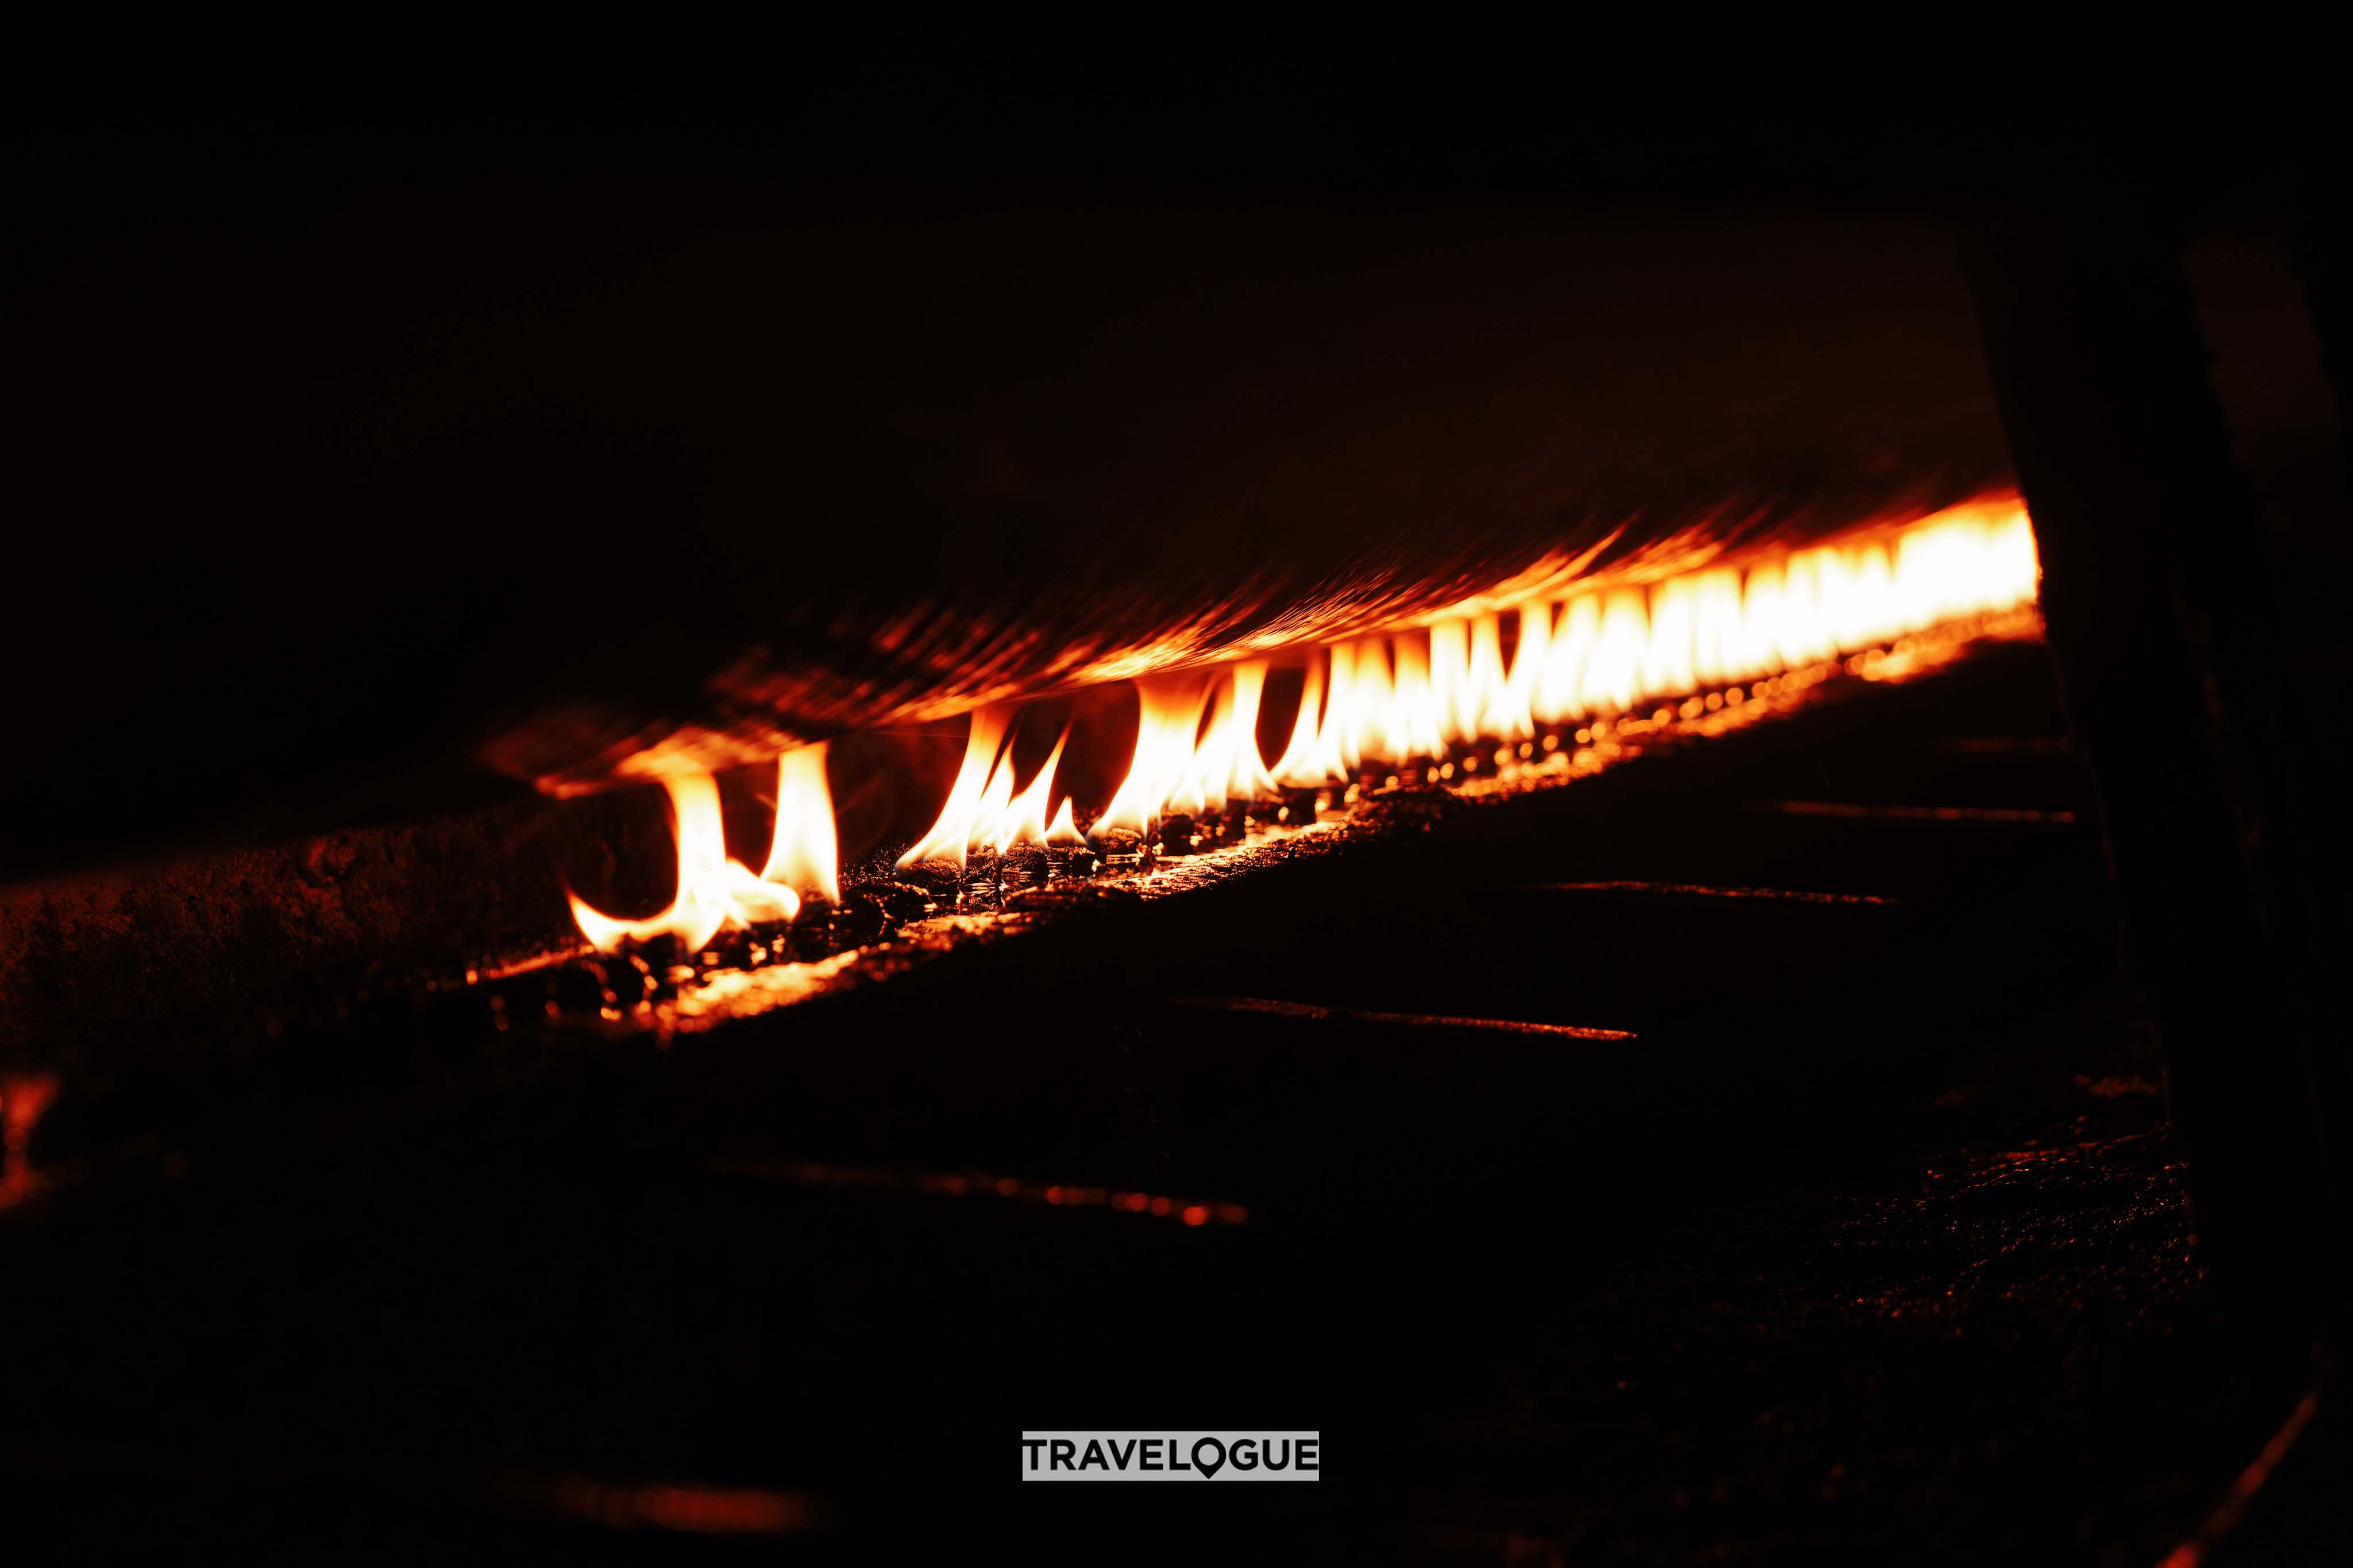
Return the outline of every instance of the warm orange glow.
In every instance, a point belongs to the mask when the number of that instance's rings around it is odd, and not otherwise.
[[[827,773],[827,746],[819,744],[786,752],[779,762],[776,819],[770,851],[761,875],[762,880],[789,888],[801,897],[818,897],[839,904],[838,852],[834,816]]]
[[[1432,618],[1307,649],[1300,703],[1281,756],[1270,767],[1257,743],[1268,660],[1140,675],[1134,758],[1113,799],[1082,836],[1072,801],[1054,789],[1069,730],[1025,786],[1013,771],[1014,707],[997,703],[971,711],[965,758],[935,824],[898,859],[902,867],[1035,845],[1075,846],[1119,830],[1149,839],[1171,815],[1199,816],[1292,790],[1318,790],[1318,810],[1344,808],[1363,792],[1426,787],[1488,795],[1539,774],[1584,774],[1642,748],[1641,738],[1683,723],[1714,733],[1783,706],[1835,672],[1883,680],[1936,666],[1985,616],[2032,605],[2040,574],[2031,522],[2015,495],[1984,499],[1907,522],[1882,524],[1823,544],[1725,556],[1702,530],[1690,531],[1598,578],[1584,575],[1591,558],[1563,559],[1466,598]],[[698,951],[725,926],[794,919],[804,897],[839,900],[838,854],[824,746],[807,746],[779,760],[774,839],[760,876],[727,857],[717,785],[706,773],[667,778],[680,868],[670,906],[645,920],[619,920],[571,899],[581,931],[601,951],[668,934]],[[1291,801],[1274,820],[1306,828]]]
[[[1066,1208],[1101,1207],[1125,1213],[1180,1217],[1187,1225],[1242,1226],[1250,1221],[1250,1211],[1239,1204],[1192,1200],[1107,1187],[1029,1182],[977,1172],[930,1173],[805,1162],[784,1163],[742,1162],[719,1167],[729,1172],[808,1185],[888,1191],[911,1191],[936,1196],[1008,1199]]]
[[[939,817],[930,831],[898,858],[902,868],[934,858],[951,859],[964,865],[998,753],[1008,729],[1012,712],[1010,706],[999,704],[977,709],[970,715],[966,751],[959,772]]]
[[[617,1529],[653,1528],[705,1534],[782,1534],[818,1527],[825,1521],[823,1504],[805,1495],[749,1489],[723,1489],[680,1485],[606,1485],[577,1477],[566,1477],[556,1484],[553,1494],[556,1508],[577,1518]]]
[[[1699,694],[1707,688],[1767,679],[1922,631],[1941,622],[2031,604],[2039,574],[2031,523],[2015,496],[1968,503],[1913,522],[1819,546],[1710,564],[1641,587],[1622,584],[1556,603],[1535,600],[1410,629],[1338,641],[1312,660],[1288,744],[1271,770],[1258,762],[1252,731],[1265,669],[1259,660],[1236,666],[1220,686],[1207,731],[1195,741],[1211,677],[1196,670],[1139,680],[1143,715],[1134,765],[1097,826],[1148,833],[1168,812],[1198,813],[1225,797],[1345,783],[1366,770],[1387,784],[1390,772],[1461,753],[1464,773],[1516,766],[1522,744],[1535,757],[1540,731],[1569,721],[1631,717],[1654,727],[1673,721],[1688,699],[1694,717],[1743,700],[1739,689]],[[1556,755],[1558,736],[1543,737],[1543,753]],[[1516,632],[1506,655],[1504,627]]]
[[[1067,841],[1055,837],[1065,829],[1073,839],[1077,835],[1067,797],[1050,827],[1049,810],[1056,769],[1069,737],[1067,727],[1029,784],[1018,795],[1010,744],[1011,709],[1001,706],[979,710],[973,715],[964,762],[946,806],[930,832],[899,858],[898,865],[908,866],[928,859],[952,859],[963,866],[973,849],[987,849],[998,855],[1016,845]]]
[[[1276,784],[1261,756],[1255,734],[1268,666],[1265,660],[1248,660],[1234,666],[1229,677],[1217,688],[1208,727],[1196,750],[1188,798],[1197,797],[1202,805],[1177,808],[1198,810],[1231,799],[1250,800],[1275,792]]]
[[[636,921],[617,920],[596,910],[575,894],[569,896],[572,911],[583,933],[599,952],[617,952],[626,942],[646,942],[663,935],[675,936],[690,949],[702,948],[724,925],[793,920],[801,901],[791,889],[763,880],[726,855],[722,811],[716,783],[709,774],[689,774],[663,781],[670,801],[679,866],[677,890],[670,904],[653,917]]]
[[[1310,788],[1345,777],[1345,769],[1338,753],[1335,721],[1324,715],[1336,711],[1339,704],[1324,704],[1325,679],[1322,661],[1311,660],[1306,670],[1301,702],[1286,749],[1271,771],[1278,784],[1289,788]],[[1332,659],[1334,682],[1343,682],[1345,671],[1341,649],[1335,648]]]
[[[1028,787],[1019,795],[1011,798],[989,834],[988,844],[999,853],[1018,844],[1044,844],[1050,838],[1047,815],[1056,769],[1069,738],[1067,726]],[[1000,763],[1008,789],[1012,773],[1011,752],[1009,747]],[[1071,803],[1065,798],[1062,808],[1066,818]]]
[[[55,1099],[59,1086],[54,1074],[12,1076],[0,1080],[0,1208],[8,1208],[31,1198],[43,1184],[31,1164],[30,1148],[32,1130]]]
[[[1705,688],[1754,679],[1886,643],[1945,621],[2031,604],[2040,576],[2031,525],[2015,497],[1956,507],[1911,524],[1829,544],[1672,576],[1644,590],[1626,586],[1575,597],[1561,605],[1520,605],[1517,646],[1506,668],[1497,615],[1434,622],[1427,631],[1434,687],[1448,720],[1448,739],[1459,744],[1528,739],[1539,726],[1626,713],[1662,698],[1686,699]],[[1348,733],[1366,739],[1355,765],[1398,764],[1423,748],[1412,705],[1419,695],[1401,684],[1388,696],[1388,713],[1360,715]],[[1705,712],[1742,700],[1732,690],[1700,704]],[[1391,638],[1401,651],[1414,648],[1413,633]],[[1349,657],[1361,667],[1367,638]]]
[[[1200,809],[1199,774],[1195,766],[1195,740],[1208,688],[1200,672],[1181,672],[1138,679],[1139,725],[1134,756],[1128,774],[1091,831],[1098,838],[1106,832],[1122,829],[1144,836],[1154,831],[1169,802],[1180,796],[1192,803],[1188,809]]]
[[[1139,680],[1139,727],[1135,755],[1128,774],[1092,831],[1096,837],[1116,828],[1148,836],[1166,814],[1194,815],[1221,809],[1228,800],[1255,800],[1278,795],[1282,784],[1261,758],[1256,731],[1269,663],[1263,659],[1243,660],[1214,679],[1194,671]],[[1320,671],[1311,670],[1293,741],[1280,765],[1287,774],[1300,772],[1302,752],[1315,752],[1314,711],[1321,684]],[[1205,700],[1210,705],[1206,729],[1200,720]]]

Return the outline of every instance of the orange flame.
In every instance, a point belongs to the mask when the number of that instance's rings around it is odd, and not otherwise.
[[[1120,828],[1145,836],[1155,831],[1166,806],[1177,800],[1177,809],[1200,810],[1201,795],[1195,763],[1195,741],[1208,689],[1198,671],[1145,677],[1136,681],[1139,696],[1139,727],[1134,755],[1129,773],[1090,832],[1094,837]]]
[[[1009,726],[1012,710],[1009,705],[995,704],[976,710],[970,715],[966,752],[944,807],[932,829],[898,858],[902,868],[933,858],[950,859],[964,865],[996,762]]]
[[[1299,690],[1299,717],[1292,721],[1292,736],[1272,767],[1276,784],[1291,790],[1307,790],[1340,777],[1338,770],[1324,768],[1318,746],[1320,733],[1314,724],[1323,707],[1323,666],[1309,659],[1307,682]],[[1339,756],[1331,759],[1339,765]]]
[[[1237,764],[1233,748],[1252,734],[1264,673],[1261,660],[1236,666],[1198,748],[1192,742],[1204,696],[1200,673],[1145,678],[1136,762],[1101,825],[1147,832],[1164,810],[1197,811],[1218,795],[1343,783],[1361,768],[1444,758],[1452,748],[1532,740],[1539,725],[1624,713],[1652,699],[1683,697],[1708,686],[1751,680],[1886,642],[1947,620],[2031,603],[2039,576],[2031,523],[2015,496],[1969,502],[1905,526],[1807,549],[1676,574],[1647,588],[1626,586],[1433,622],[1426,628],[1338,641],[1310,665],[1288,745],[1271,770],[1257,763],[1253,741]],[[1517,637],[1506,659],[1504,616],[1515,616]]]
[[[762,881],[785,886],[803,897],[820,897],[830,902],[839,903],[837,837],[827,773],[827,746],[821,743],[786,752],[779,761],[776,819],[770,851],[761,874]]]
[[[792,889],[763,880],[726,855],[723,817],[716,783],[710,774],[697,773],[663,781],[670,801],[679,864],[677,890],[671,903],[655,916],[638,921],[617,920],[599,912],[574,893],[567,896],[582,933],[598,952],[615,952],[627,942],[646,942],[663,935],[676,935],[690,950],[702,948],[724,925],[793,920],[801,901]]]
[[[2040,573],[2031,525],[2017,496],[1984,498],[1903,525],[1869,530],[1830,543],[1732,562],[1709,561],[1696,542],[1672,558],[1696,566],[1641,588],[1620,578],[1556,602],[1570,570],[1519,579],[1421,626],[1341,640],[1310,658],[1287,746],[1269,768],[1255,738],[1268,667],[1265,659],[1139,678],[1139,729],[1132,768],[1092,830],[1153,834],[1165,814],[1202,812],[1231,800],[1347,782],[1360,768],[1441,762],[1453,748],[1472,748],[1461,768],[1473,772],[1490,744],[1497,765],[1528,752],[1539,728],[1571,720],[1612,720],[1646,703],[1725,685],[1725,704],[1741,700],[1736,683],[1765,679],[1962,618],[2031,604]],[[579,928],[602,951],[669,933],[698,949],[725,925],[794,919],[803,896],[839,899],[838,852],[822,745],[780,759],[774,842],[759,877],[727,857],[717,784],[704,773],[667,780],[680,868],[670,906],[644,921],[617,920],[571,898]],[[1018,791],[1009,741],[1014,710],[998,703],[972,712],[964,762],[938,820],[899,865],[1029,844],[1081,844],[1071,800],[1053,794],[1068,728],[1027,787]]]
[[[1256,733],[1268,666],[1266,659],[1240,661],[1212,687],[1198,671],[1138,679],[1139,725],[1136,751],[1128,774],[1092,831],[1097,836],[1115,828],[1149,835],[1166,813],[1198,815],[1235,800],[1252,800],[1280,793],[1277,773],[1264,763]],[[1296,768],[1294,756],[1312,721],[1320,677],[1311,670],[1301,721],[1282,765]],[[1210,703],[1206,730],[1200,721],[1204,701]]]
[[[1013,780],[1011,750],[1008,746],[998,764],[1008,799],[992,825],[983,822],[988,846],[1000,854],[1017,844],[1042,844],[1049,841],[1048,810],[1055,771],[1070,736],[1067,725],[1029,786],[1017,796],[1010,794]],[[1065,797],[1063,808],[1066,816],[1071,805]]]
[[[1262,760],[1255,735],[1268,666],[1261,658],[1236,664],[1229,679],[1218,688],[1210,722],[1195,752],[1194,791],[1205,806],[1230,799],[1246,800],[1274,793],[1277,787]]]
[[[1301,702],[1287,748],[1271,770],[1279,784],[1289,788],[1308,788],[1344,779],[1347,771],[1339,752],[1338,715],[1345,706],[1349,663],[1345,645],[1332,648],[1330,661],[1333,701],[1325,701],[1325,678],[1323,664],[1311,660],[1307,668]]]
[[[1028,787],[1017,796],[1009,737],[1011,709],[1001,705],[977,710],[972,717],[965,756],[948,803],[933,829],[899,858],[901,867],[933,858],[953,859],[963,866],[972,849],[986,848],[999,854],[1016,845],[1069,841],[1078,837],[1067,796],[1050,827],[1049,810],[1055,772],[1070,735],[1067,726]]]

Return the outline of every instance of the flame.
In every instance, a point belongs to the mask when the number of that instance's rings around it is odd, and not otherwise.
[[[675,935],[690,949],[700,949],[725,925],[792,920],[798,912],[801,901],[792,889],[763,880],[726,855],[722,811],[716,781],[707,773],[692,773],[663,781],[670,798],[679,864],[677,890],[670,904],[655,916],[637,921],[617,920],[596,910],[574,893],[567,896],[582,933],[599,952],[616,952],[628,941],[646,942],[663,935]]]
[[[1287,747],[1271,770],[1256,767],[1254,747],[1236,769],[1230,749],[1252,729],[1264,668],[1259,660],[1235,667],[1189,769],[1185,761],[1203,697],[1198,675],[1146,679],[1136,763],[1103,824],[1146,831],[1163,810],[1198,811],[1223,782],[1229,795],[1273,784],[1298,789],[1346,781],[1362,768],[1402,766],[1500,742],[1499,762],[1544,727],[1576,719],[1614,717],[1658,698],[1683,698],[1708,687],[1754,680],[1876,646],[1941,622],[2032,603],[2040,576],[2030,520],[2014,495],[1959,506],[1909,524],[1828,544],[1679,574],[1644,588],[1630,585],[1432,622],[1427,627],[1338,641],[1310,665]],[[1505,657],[1505,616],[1515,616],[1516,637]]]
[[[1388,726],[1393,749],[1409,756],[1440,757],[1448,750],[1441,709],[1433,688],[1429,653],[1422,640],[1400,637],[1394,641],[1394,677]]]
[[[1343,739],[1343,756],[1351,768],[1362,766],[1368,756],[1386,757],[1397,749],[1391,739],[1403,716],[1395,712],[1395,690],[1384,646],[1388,638],[1377,636],[1357,639],[1354,646],[1354,671],[1349,689],[1348,715]]]
[[[1067,725],[1029,787],[1017,796],[1011,796],[1012,766],[1010,747],[998,764],[1008,797],[987,839],[990,847],[1000,854],[1015,844],[1042,844],[1050,840],[1047,816],[1054,773],[1070,735]],[[1071,805],[1066,796],[1062,804],[1065,819]]]
[[[897,864],[904,868],[932,858],[954,859],[959,865],[965,864],[983,801],[1012,717],[1010,705],[996,704],[976,710],[970,716],[965,754],[945,805],[932,829],[899,858]]]
[[[1345,645],[1334,647],[1329,658],[1331,701],[1326,701],[1324,666],[1312,659],[1307,667],[1299,710],[1286,750],[1271,770],[1280,784],[1292,788],[1309,788],[1345,779],[1348,771],[1339,751],[1339,716],[1345,705],[1350,666]]]
[[[1229,678],[1217,689],[1208,726],[1195,752],[1194,787],[1205,807],[1229,800],[1248,800],[1276,793],[1279,787],[1264,763],[1255,735],[1268,665],[1260,658],[1236,664]]]
[[[898,859],[902,867],[934,858],[952,859],[964,866],[971,850],[985,848],[1000,855],[1016,844],[1065,842],[1055,836],[1066,829],[1072,839],[1078,837],[1066,796],[1051,828],[1048,821],[1054,773],[1070,735],[1067,727],[1029,786],[1017,795],[1010,737],[1012,710],[997,704],[974,712],[965,758],[947,804],[933,828]]]
[[[1123,829],[1145,836],[1155,830],[1164,809],[1199,810],[1202,799],[1194,744],[1208,689],[1199,671],[1145,677],[1136,682],[1139,697],[1139,726],[1134,757],[1127,776],[1090,832],[1096,839],[1111,830]]]
[[[1335,642],[1310,657],[1287,746],[1270,768],[1257,744],[1268,661],[1140,677],[1137,744],[1130,771],[1091,832],[1154,833],[1166,815],[1203,813],[1230,801],[1349,782],[1361,769],[1436,764],[1439,778],[1453,778],[1449,753],[1469,747],[1461,771],[1475,772],[1491,746],[1497,768],[1530,755],[1539,731],[1571,720],[1612,721],[1660,699],[1684,699],[1685,716],[1743,700],[1739,685],[1805,670],[1947,623],[2032,604],[2040,580],[2032,525],[2017,496],[2005,494],[1808,548],[1711,560],[1697,540],[1679,541],[1654,566],[1690,565],[1641,587],[1620,575],[1577,593],[1571,565],[1504,584],[1424,625]],[[803,896],[839,900],[839,859],[822,745],[780,758],[774,841],[759,877],[727,857],[717,785],[708,773],[667,779],[680,867],[671,905],[645,921],[615,920],[571,898],[580,930],[602,951],[667,933],[698,949],[725,925],[794,919]],[[1053,793],[1068,728],[1026,787],[1018,787],[1010,745],[1014,709],[996,703],[972,712],[964,761],[937,821],[898,864],[944,858],[965,865],[972,850],[1083,842],[1071,798]],[[1568,754],[1548,732],[1543,747],[1557,762]]]
[[[1551,606],[1539,602],[1518,608],[1518,642],[1507,669],[1503,653],[1501,614],[1482,614],[1469,622],[1447,618],[1432,623],[1429,630],[1430,669],[1447,742],[1468,744],[1488,735],[1515,738],[1534,734],[1535,694],[1546,666],[1552,631]],[[1421,755],[1443,756],[1445,744],[1417,746]],[[1399,659],[1410,657],[1400,646]]]
[[[1625,712],[1643,701],[1756,679],[1873,647],[1945,621],[2031,604],[2037,594],[2039,568],[2030,520],[2012,497],[1957,506],[1903,528],[1780,555],[1671,577],[1647,591],[1630,588],[1577,596],[1560,607],[1547,635],[1533,637],[1535,606],[1523,608],[1524,632],[1503,702],[1481,707],[1478,735],[1506,739],[1528,734],[1523,717],[1542,724]]]
[[[814,896],[839,904],[838,852],[834,817],[827,773],[827,745],[818,744],[786,752],[779,760],[776,819],[770,851],[761,874],[762,881],[786,886],[803,898]]]

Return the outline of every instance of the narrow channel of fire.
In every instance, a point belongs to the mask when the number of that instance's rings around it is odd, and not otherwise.
[[[1017,776],[1012,742],[1023,714],[1008,703],[972,713],[963,761],[936,821],[896,861],[902,876],[874,905],[875,924],[1115,872],[1346,814],[1366,795],[1401,786],[1459,791],[1516,770],[1570,771],[1585,747],[1651,721],[1697,718],[1760,696],[1773,681],[1842,658],[1861,657],[1942,626],[2033,604],[2040,573],[2031,525],[2016,495],[2000,495],[1816,545],[1722,562],[1645,585],[1620,585],[1349,638],[1306,650],[1303,687],[1286,745],[1270,764],[1258,741],[1270,658],[1137,679],[1138,726],[1132,764],[1107,805],[1081,828],[1074,797],[1053,789],[1069,728],[1026,783]],[[699,773],[666,780],[679,868],[670,906],[642,920],[610,917],[573,893],[573,915],[592,947],[647,967],[636,950],[670,941],[691,955],[730,928],[773,937],[746,948],[753,963],[818,952],[792,934],[806,911],[837,913],[843,902],[825,745],[788,751],[778,762],[776,816],[765,862],[758,873],[728,856],[717,780]]]

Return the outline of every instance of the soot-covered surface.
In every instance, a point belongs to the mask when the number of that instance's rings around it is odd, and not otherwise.
[[[1395,840],[952,955],[889,983],[659,1045],[360,1022],[169,1081],[162,1068],[65,1089],[33,1150],[52,1187],[5,1223],[8,1528],[104,1543],[216,1533],[361,1546],[465,1532],[573,1554],[685,1544],[860,1560],[938,1544],[1116,1560],[1176,1541],[1285,1559],[1515,1563],[1787,1560],[2154,1562],[2191,1531],[2281,1416],[2274,1391],[2232,1382],[2193,1258],[2157,1053],[2116,972],[2087,783],[2063,736],[2040,647],[2008,645],[1915,686],[1890,688]],[[1323,1431],[1326,1468],[1314,1489],[1016,1488],[1017,1428],[1252,1426]],[[1787,811],[1787,801],[2019,808],[2042,819],[1945,820]],[[1617,1041],[1395,1021],[1417,1016],[1566,1024],[1633,1034]],[[1047,1187],[1172,1196],[1171,1212],[1056,1200]],[[1873,902],[1717,896],[1743,888],[1868,896]],[[1356,1017],[1221,1005],[1239,998],[1354,1010]]]

